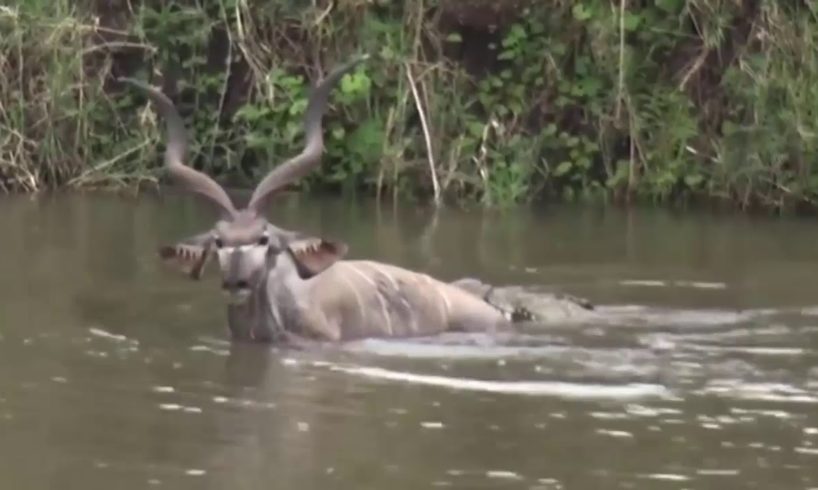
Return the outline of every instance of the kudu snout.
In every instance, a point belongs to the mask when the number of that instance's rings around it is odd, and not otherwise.
[[[227,279],[222,282],[222,289],[223,289],[229,292],[237,291],[249,290],[250,286],[249,281],[245,279]]]
[[[225,292],[243,294],[257,288],[263,279],[266,268],[266,248],[262,246],[246,245],[237,247],[223,248],[217,251],[222,272],[222,288]]]
[[[222,289],[228,292],[247,290],[251,289],[251,282],[250,278],[237,273],[234,273],[232,269],[227,271],[222,280]]]

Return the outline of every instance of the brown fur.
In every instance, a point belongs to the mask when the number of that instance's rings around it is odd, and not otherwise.
[[[426,275],[391,265],[370,261],[339,261],[316,276],[303,282],[303,292],[296,311],[299,334],[323,340],[350,340],[371,337],[407,337],[431,335],[447,331],[490,331],[507,327],[511,324],[503,313],[469,292]]]

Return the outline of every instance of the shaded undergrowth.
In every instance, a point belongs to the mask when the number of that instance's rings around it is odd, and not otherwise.
[[[265,2],[245,0],[156,1],[21,0],[14,6],[0,6],[0,189],[32,191],[49,187],[121,186],[156,181],[160,175],[161,127],[144,99],[115,82],[118,76],[133,76],[163,87],[179,106],[194,136],[190,163],[233,185],[247,185],[298,149],[302,138],[300,125],[308,84],[355,53],[370,52],[374,58],[342,81],[326,120],[327,152],[321,169],[302,183],[302,187],[355,189],[382,195],[427,197],[501,205],[538,198],[674,201],[714,198],[746,207],[778,209],[814,206],[818,193],[815,111],[818,107],[818,10],[809,2],[706,0],[594,0],[541,2],[521,0],[418,0],[410,2],[335,0]]]

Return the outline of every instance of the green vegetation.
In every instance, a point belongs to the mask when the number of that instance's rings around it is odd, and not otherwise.
[[[323,166],[301,186],[352,189],[380,194],[442,198],[497,206],[539,198],[674,202],[711,197],[746,207],[781,209],[815,206],[818,194],[818,8],[810,2],[707,0],[588,0],[543,2],[531,0],[334,0],[265,2],[246,0],[127,1],[21,0],[11,7],[0,6],[0,190],[30,190],[56,186],[118,186],[155,181],[161,173],[162,130],[144,99],[115,82],[118,76],[134,76],[164,87],[186,117],[194,139],[190,163],[233,185],[246,185],[299,148],[301,119],[309,82],[356,53],[369,52],[374,58],[343,80],[326,120],[327,152]]]

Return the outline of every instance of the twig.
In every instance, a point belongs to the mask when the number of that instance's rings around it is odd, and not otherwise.
[[[496,126],[497,122],[493,119],[486,123],[483,129],[480,146],[478,151],[478,155],[473,156],[472,158],[478,168],[478,172],[482,181],[484,194],[483,200],[484,204],[490,204],[491,196],[489,190],[489,172],[485,165],[485,160],[488,152],[487,147],[487,143],[489,136],[489,132],[491,128]]]
[[[622,101],[624,90],[624,74],[625,56],[624,51],[625,45],[624,41],[625,35],[625,27],[624,18],[625,8],[627,0],[620,0],[619,25],[619,63],[618,86],[618,92],[616,101],[615,120],[619,120],[621,115]]]
[[[376,188],[376,201],[380,203],[384,174],[384,164],[383,159],[388,153],[389,136],[392,130],[394,123],[395,107],[391,107],[388,112],[381,153],[382,157],[379,167]]]
[[[313,24],[315,27],[319,26],[332,10],[334,6],[334,2],[330,0],[329,4],[325,10],[318,15]]]
[[[635,169],[635,147],[634,138],[632,134],[630,139],[629,137],[629,165],[628,184],[627,189],[626,202],[630,202],[631,196],[634,190],[636,180]]]
[[[422,252],[424,253],[425,265],[435,265],[440,262],[440,258],[435,255],[433,246],[432,245],[432,240],[437,229],[440,209],[439,207],[435,207],[431,218],[420,237],[420,247]]]
[[[254,57],[248,46],[248,39],[253,37],[247,35],[247,30],[244,25],[242,19],[243,9],[243,5],[246,12],[247,8],[244,0],[240,0],[235,3],[236,26],[236,33],[238,37],[238,47],[245,59],[249,68],[253,72],[255,81],[265,79],[265,70],[261,67],[261,63]],[[268,94],[264,93],[265,97]]]
[[[73,186],[78,183],[85,181],[90,174],[100,171],[113,165],[122,160],[133,153],[134,153],[149,145],[152,141],[146,138],[143,142],[126,150],[110,159],[102,162],[92,167],[85,170],[79,175],[73,178],[67,182],[68,187]]]
[[[158,51],[156,47],[152,45],[141,43],[122,41],[110,41],[103,43],[97,44],[84,49],[80,52],[83,56],[102,50],[121,48],[131,48],[144,50],[154,54]]]
[[[462,149],[463,136],[459,136],[456,140],[449,153],[448,163],[446,175],[444,176],[442,186],[442,192],[446,192],[450,184],[457,169],[458,163]]]
[[[225,31],[228,39],[227,48],[227,52],[225,58],[225,78],[222,87],[219,100],[219,104],[215,121],[216,126],[218,127],[224,110],[225,101],[227,97],[231,72],[233,56],[233,39],[225,4],[221,1],[219,3],[221,12],[225,23]],[[216,141],[216,131],[214,131],[211,138],[209,156],[209,161],[213,163]]]
[[[705,48],[696,59],[689,70],[684,76],[682,80],[679,85],[679,90],[683,90],[690,79],[695,74],[701,69],[705,62],[709,53],[709,49]]]
[[[413,78],[411,73],[411,69],[408,63],[405,63],[405,71],[416,105],[419,115],[427,149],[427,154],[434,191],[434,201],[436,206],[440,206],[440,190],[435,168],[434,157],[429,128],[427,122],[420,98]]]
[[[401,94],[398,98],[396,95],[396,103],[395,107],[396,111],[394,118],[395,124],[400,124],[399,129],[395,130],[397,134],[397,141],[399,152],[391,159],[392,173],[392,179],[391,181],[393,193],[393,200],[397,199],[398,187],[398,179],[401,169],[398,164],[399,159],[402,158],[405,148],[405,144],[400,136],[406,132],[406,120],[405,115],[410,91],[403,86],[403,82],[399,80],[396,90],[396,94]]]

